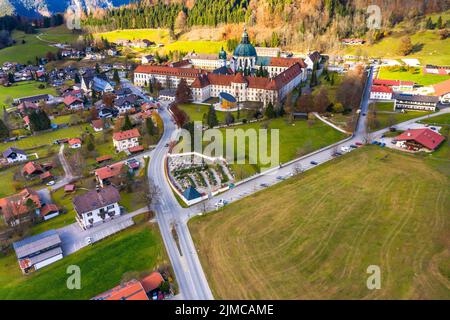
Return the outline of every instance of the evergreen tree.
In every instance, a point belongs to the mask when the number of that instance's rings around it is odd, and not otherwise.
[[[0,138],[3,139],[9,137],[9,130],[8,128],[2,120],[0,120]]]
[[[208,112],[207,119],[207,123],[210,128],[212,128],[218,125],[218,123],[219,123],[217,118],[216,111],[213,106],[214,105],[210,105]]]
[[[431,17],[429,17],[426,22],[426,26],[425,24],[426,29],[430,29],[428,30],[434,29],[434,25],[432,21]]]
[[[269,102],[266,108],[265,112],[265,116],[270,119],[275,118],[276,116],[276,115],[272,102]]]
[[[227,125],[229,125],[233,123],[234,123],[235,120],[233,114],[230,112],[229,111],[226,115],[225,121]]]
[[[438,29],[442,29],[443,25],[442,21],[442,17],[440,16],[439,16],[437,21],[436,24],[436,28]]]
[[[149,136],[153,136],[155,133],[155,127],[153,121],[149,116],[148,118],[146,118],[145,122],[147,133]]]
[[[126,114],[123,125],[121,129],[123,131],[129,130],[133,128],[133,126],[130,119],[128,114]]]
[[[120,84],[120,79],[119,74],[117,69],[114,69],[113,77],[113,81],[117,84]]]
[[[188,102],[192,100],[192,91],[190,87],[188,85],[185,79],[183,77],[179,83],[177,88],[176,95],[176,102],[181,104],[184,103]]]

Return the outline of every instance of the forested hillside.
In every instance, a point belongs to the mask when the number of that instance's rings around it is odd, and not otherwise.
[[[120,8],[104,10],[99,8],[83,18],[84,27],[92,32],[98,32],[119,29],[154,28],[166,28],[171,30],[174,37],[196,26],[206,26],[213,27],[243,23],[247,23],[251,34],[258,35],[252,38],[255,43],[263,45],[272,44],[275,37],[279,45],[288,46],[292,44],[307,43],[311,46],[321,49],[327,49],[340,38],[347,37],[367,37],[369,41],[379,39],[380,31],[376,32],[367,28],[367,5],[375,4],[380,7],[382,31],[392,28],[400,22],[407,23],[412,32],[418,26],[418,22],[426,13],[441,12],[448,10],[448,2],[436,0],[421,1],[399,0],[393,1],[389,0],[183,0],[143,0]],[[236,35],[225,31],[223,35],[224,40]]]

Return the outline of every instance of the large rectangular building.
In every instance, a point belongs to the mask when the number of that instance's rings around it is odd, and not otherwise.
[[[395,97],[395,102],[394,109],[404,109],[424,111],[436,111],[437,103],[439,102],[439,98],[435,96],[411,95],[407,94],[396,94]]]
[[[58,234],[55,230],[50,230],[45,232],[25,239],[17,242],[13,243],[13,247],[16,253],[21,270],[25,274],[35,271],[42,268],[63,258],[63,254],[61,246],[61,240]]]

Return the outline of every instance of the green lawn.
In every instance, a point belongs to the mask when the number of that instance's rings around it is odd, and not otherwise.
[[[450,42],[448,39],[444,40],[440,40],[439,36],[436,30],[427,30],[425,31],[420,31],[410,36],[411,38],[412,44],[416,46],[416,51],[405,57],[399,56],[397,52],[400,43],[400,39],[405,35],[405,31],[395,32],[391,35],[372,45],[366,44],[359,46],[347,46],[344,53],[353,55],[356,54],[364,55],[365,54],[370,57],[395,58],[418,58],[422,65],[428,64],[445,65],[450,65],[450,55],[444,53],[446,52],[450,52]]]
[[[80,36],[79,34],[75,33],[71,30],[67,29],[66,25],[62,25],[57,27],[39,29],[38,34],[43,34],[39,37],[44,40],[56,43],[62,43],[69,44],[77,40]]]
[[[123,275],[128,272],[150,272],[162,264],[169,264],[157,226],[143,225],[133,227],[91,246],[83,249],[57,262],[38,271],[31,275],[25,276],[20,272],[14,252],[0,259],[0,299],[30,299],[37,300],[50,299],[61,300],[78,299],[87,300],[119,284]],[[78,265],[81,270],[81,290],[69,290],[66,285],[68,275],[66,271],[69,265]]]
[[[199,40],[187,41],[181,40],[173,41],[171,40],[167,29],[126,29],[124,30],[117,30],[109,32],[94,34],[98,37],[103,37],[111,41],[115,41],[121,39],[135,40],[140,39],[147,39],[158,44],[163,44],[164,46],[160,48],[153,47],[146,49],[133,48],[134,51],[143,53],[156,51],[167,53],[170,51],[174,51],[189,52],[194,51],[200,53],[218,53],[222,47],[226,47],[226,41],[211,41]]]
[[[179,105],[179,108],[184,111],[189,115],[191,121],[202,121],[203,119],[203,115],[208,113],[209,107],[208,105],[195,104],[191,103],[189,103],[185,104]],[[224,124],[227,113],[228,112],[216,111],[216,113],[219,123]],[[241,120],[245,117],[246,111],[241,109],[240,114]],[[238,121],[237,116],[237,110],[236,112],[232,112],[236,122]]]
[[[419,155],[413,155],[374,146],[366,146],[295,177],[233,203],[218,212],[195,218],[188,224],[209,284],[216,299],[449,299],[450,257],[448,242],[450,195],[450,177],[438,171]],[[371,264],[381,268],[381,290],[369,290],[366,285],[369,275],[366,271]]]
[[[391,70],[387,67],[382,67],[379,71],[378,78],[381,79],[393,80],[412,81],[420,85],[426,86],[434,84],[450,79],[450,75],[443,75],[423,74],[422,68],[412,68],[408,71],[402,71],[398,70],[398,71]]]
[[[398,111],[394,112],[393,109],[393,102],[377,102],[370,105],[369,108],[370,109],[369,114],[368,123],[370,131],[374,131],[394,125],[402,122],[416,118],[421,117],[428,114],[432,114],[432,112],[422,111],[409,111],[409,110],[404,113]],[[375,107],[376,113],[375,119],[373,118],[372,109],[373,111]]]
[[[11,62],[25,63],[32,62],[34,65],[36,56],[39,57],[44,57],[47,52],[51,52],[56,53],[58,49],[55,47],[49,46],[49,44],[42,41],[36,38],[36,34],[26,34],[21,31],[13,31],[13,38],[18,42],[14,45],[0,50],[0,64],[8,61]],[[24,44],[22,44],[22,40],[26,40]]]
[[[54,140],[66,138],[71,138],[78,137],[86,130],[92,130],[88,123],[83,125],[78,125],[39,134],[31,136],[27,138],[17,141],[5,143],[0,146],[0,151],[3,151],[10,147],[15,147],[25,149],[43,145],[48,145],[52,144]]]
[[[449,126],[450,124],[450,114],[445,114],[440,115],[427,119],[425,119],[420,121],[421,123],[425,123],[433,125],[445,125]]]
[[[23,97],[41,94],[49,94],[56,95],[56,89],[53,87],[48,87],[43,89],[39,89],[38,86],[43,83],[35,81],[24,81],[16,83],[9,87],[0,86],[0,106],[4,105],[8,108],[12,102],[13,99]],[[3,114],[3,107],[0,111]],[[2,50],[0,50],[1,55]],[[8,99],[10,101],[8,104]]]

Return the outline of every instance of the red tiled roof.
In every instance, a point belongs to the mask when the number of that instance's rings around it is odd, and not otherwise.
[[[36,162],[32,161],[25,164],[22,170],[23,173],[29,175],[36,173],[36,171],[40,172],[44,171],[43,170],[42,166],[38,163],[34,163]]]
[[[68,140],[69,145],[81,144],[81,139],[77,138],[72,138]]]
[[[106,161],[112,159],[112,156],[110,155],[103,155],[105,156],[101,156],[96,158],[96,162],[98,162],[98,163]]]
[[[144,151],[144,147],[142,146],[134,146],[136,147],[132,147],[128,149],[129,152],[134,153]]]
[[[103,128],[103,121],[100,119],[95,119],[97,120],[92,120],[92,126],[95,128],[99,129]]]
[[[373,82],[374,85],[394,86],[401,86],[399,85],[408,86],[412,86],[416,83],[415,82],[409,81],[391,80],[379,79],[374,79]]]
[[[50,171],[47,171],[43,173],[39,176],[41,178],[39,179],[44,179],[52,177],[52,175]]]
[[[232,82],[235,83],[247,83],[246,78],[241,74],[243,73],[238,72],[238,74],[237,72],[233,78]]]
[[[45,216],[49,214],[49,213],[53,213],[59,211],[57,205],[53,204],[46,204],[41,208],[40,213],[43,216]]]
[[[100,168],[95,171],[95,175],[101,180],[107,179],[116,176],[120,174],[123,166],[123,162],[118,162],[120,163],[117,163]]]
[[[158,288],[164,280],[160,273],[158,272],[153,272],[148,276],[146,277],[141,280],[142,285],[145,291],[145,292],[149,292]]]
[[[450,79],[441,82],[434,85],[433,86],[435,92],[434,95],[436,96],[440,96],[450,93]]]
[[[140,137],[140,133],[139,133],[138,129],[134,128],[136,129],[126,130],[128,131],[117,132],[113,134],[113,140],[119,141],[129,139],[136,138]]]
[[[439,146],[445,139],[442,135],[432,130],[427,128],[421,129],[413,129],[407,130],[395,138],[395,140],[400,141],[408,141],[412,140],[422,145],[428,149],[433,150]]]
[[[371,88],[371,92],[380,92],[389,93],[393,93],[393,92],[392,88],[388,86],[378,85],[373,85]]]
[[[140,65],[135,69],[135,73],[141,73],[156,74],[174,76],[189,78],[195,78],[203,72],[199,69],[189,68],[184,68],[165,66],[142,65]]]
[[[134,279],[126,283],[115,287],[110,290],[99,295],[93,298],[93,300],[149,300],[144,289],[140,281],[134,280]]]
[[[25,188],[20,192],[14,195],[0,199],[0,208],[3,215],[6,220],[7,220],[13,217],[18,217],[25,214],[29,212],[29,208],[26,204],[29,198],[33,201],[37,208],[41,208],[41,203],[38,194],[33,189]]]
[[[278,57],[274,57],[270,59],[270,66],[279,67],[286,67],[286,68],[290,67],[296,63],[298,63],[301,67],[305,68],[306,66],[306,64],[303,59],[299,58],[290,58]]]
[[[77,103],[82,103],[82,100],[74,96],[70,95],[65,97],[63,102],[66,106],[70,106],[72,104],[76,102]]]

